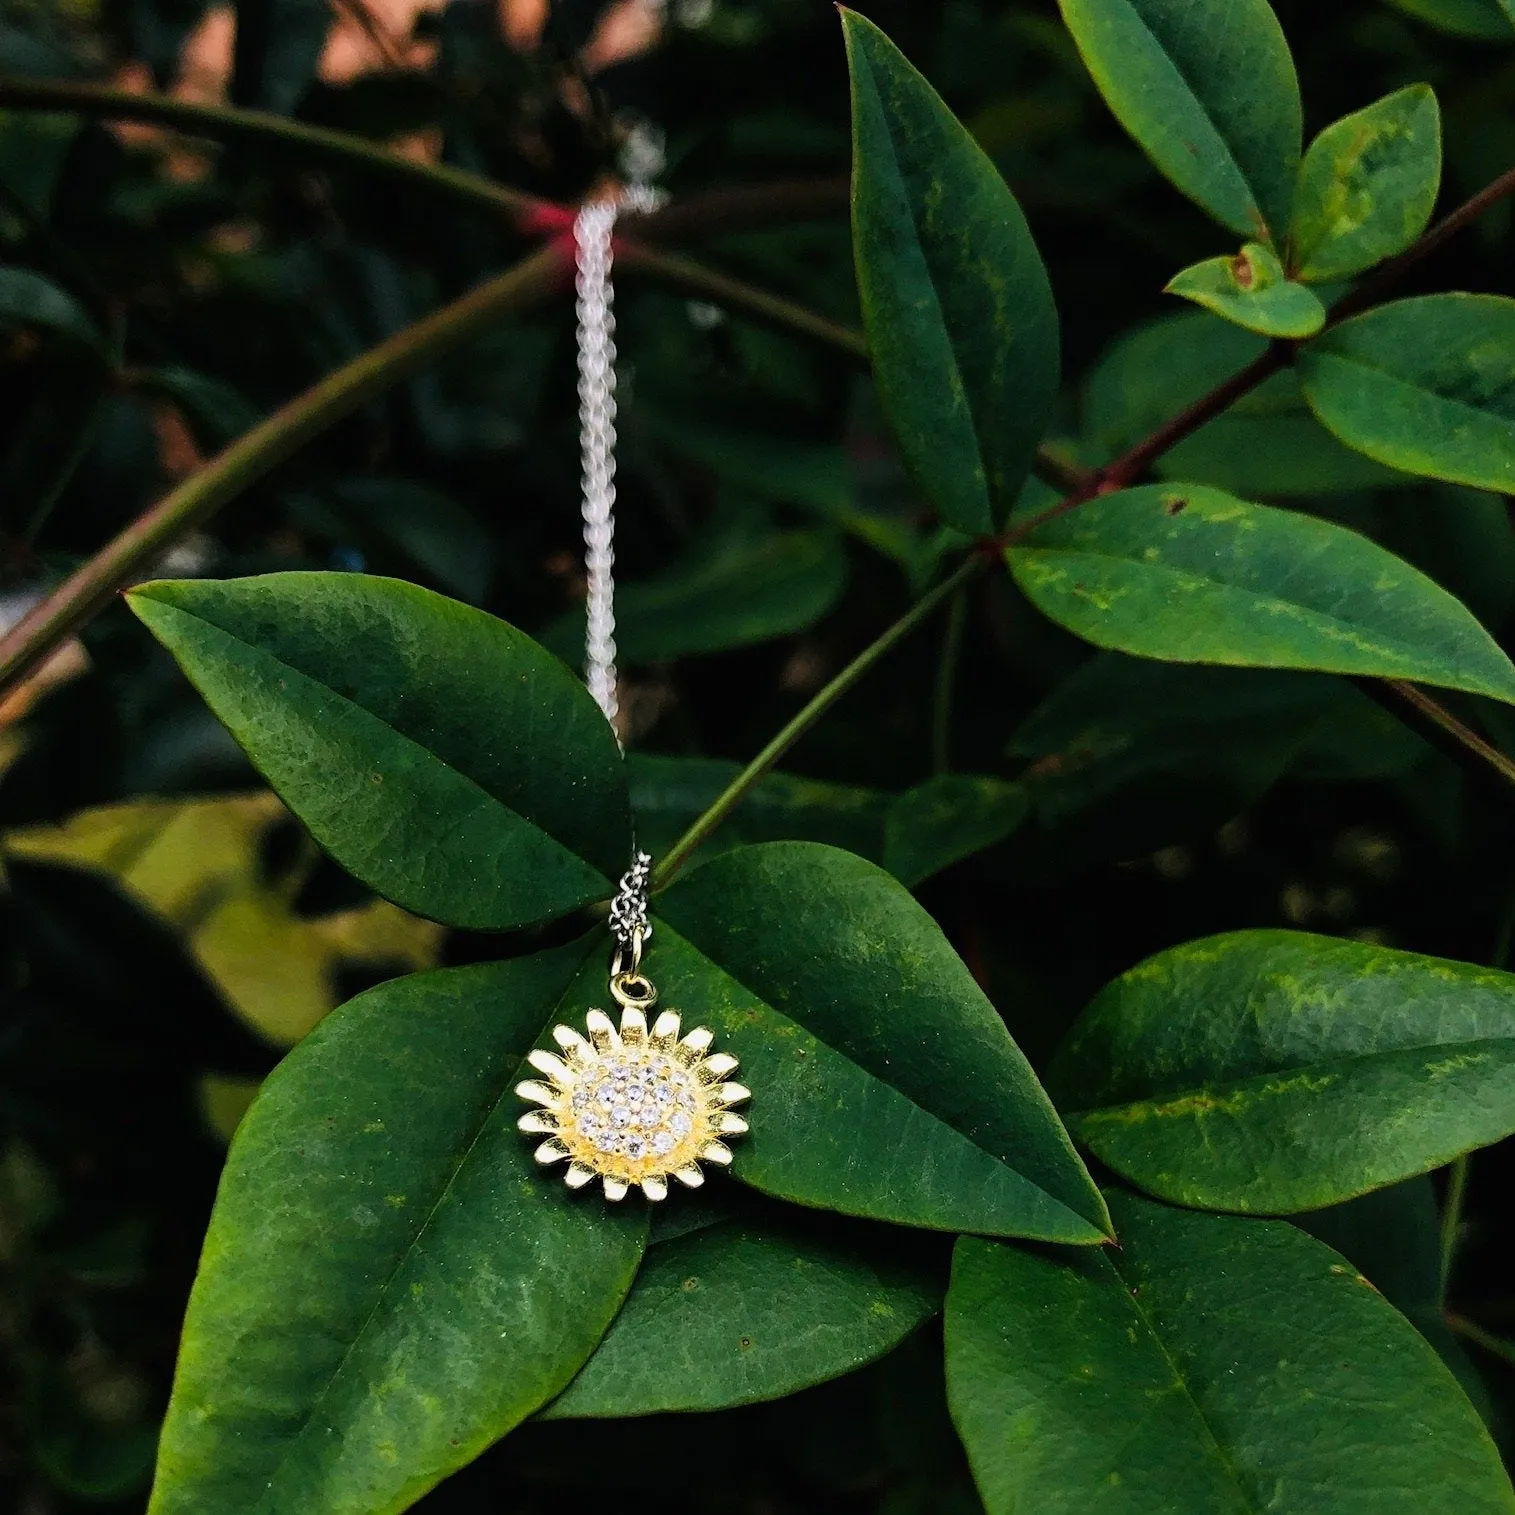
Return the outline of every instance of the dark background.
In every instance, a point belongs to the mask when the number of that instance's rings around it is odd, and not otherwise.
[[[0,915],[0,1509],[140,1511],[184,1302],[236,1104],[288,1041],[209,975],[191,940],[215,901],[197,896],[154,908],[84,860],[128,868],[141,836],[102,855],[15,843],[97,806],[249,792],[256,776],[143,628],[115,607],[84,633],[88,667],[3,709],[0,825],[9,849]],[[1150,952],[1219,929],[1286,924],[1485,963],[1505,962],[1515,921],[1512,800],[1350,691],[1326,694],[1326,726],[1298,683],[1107,665],[1089,690],[1065,683],[1091,656],[995,581],[968,604],[950,739],[954,767],[1032,783],[1033,822],[926,883],[921,894],[1038,1063],[1094,989]],[[0,262],[47,273],[112,334],[122,361],[113,377],[46,335],[0,329],[0,592],[19,595],[95,549],[251,419],[527,250],[518,233],[481,211],[290,154],[0,111]],[[893,460],[864,375],[844,353],[738,319],[716,320],[627,273],[620,285],[624,361],[620,573],[662,585],[644,623],[682,626],[695,652],[630,668],[635,749],[647,754],[744,760],[833,672],[910,603],[910,556],[926,561],[934,523]],[[855,325],[846,206],[797,224],[763,185],[839,178],[849,162],[841,34],[827,0],[717,0],[709,19],[678,5],[663,44],[587,74],[580,58],[606,7],[558,0],[537,46],[507,44],[496,5],[458,0],[406,29],[314,0],[245,0],[226,87],[230,99],[388,140],[405,136],[454,163],[564,203],[588,191],[637,115],[665,131],[670,191],[757,186],[745,226],[689,248],[711,264]],[[562,297],[364,409],[226,508],[168,571],[237,575],[299,566],[397,574],[478,604],[536,633],[555,625],[581,594],[571,305]],[[1080,409],[1084,383],[1123,333],[1178,308],[1160,289],[1181,265],[1230,249],[1228,239],[1157,177],[1101,106],[1050,3],[860,3],[921,67],[998,162],[1024,203],[1063,311],[1066,389],[1056,440],[1066,455],[1099,462],[1102,439]],[[942,1511],[975,1510],[944,1408],[931,1330],[867,1372],[773,1406],[666,1424],[529,1426],[424,1501],[424,1510]],[[1303,79],[1308,134],[1406,82],[1432,82],[1443,104],[1447,152],[1443,211],[1515,161],[1515,43],[1453,37],[1378,0],[1279,4]],[[182,86],[184,45],[204,20],[198,0],[0,0],[0,72]],[[1504,501],[1419,486],[1294,494],[1283,503],[1350,522],[1421,565],[1505,634],[1515,605],[1515,542]],[[928,775],[941,624],[909,641],[790,754],[785,770],[847,786],[899,792]],[[1447,1350],[1503,1439],[1515,1380],[1498,1354],[1464,1347],[1436,1324],[1434,1231],[1421,1186],[1319,1223]],[[365,897],[284,821],[232,845],[206,835],[193,866],[280,899],[290,929],[362,909]],[[1507,1151],[1476,1154],[1449,1308],[1495,1335],[1515,1330],[1506,1248]],[[793,582],[754,569],[747,631],[701,636],[700,564],[798,531],[846,575],[807,615]],[[1426,263],[1407,287],[1514,291],[1507,207]],[[398,967],[370,950],[327,966],[327,998],[342,999]],[[747,834],[837,835],[825,801],[749,823]],[[330,27],[340,23],[360,62],[351,78],[317,73]],[[499,954],[514,945],[455,934],[423,949],[446,962]],[[907,545],[892,556],[867,544],[859,519]],[[1499,713],[1459,702],[1499,738]]]

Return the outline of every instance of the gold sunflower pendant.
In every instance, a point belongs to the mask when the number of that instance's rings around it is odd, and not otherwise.
[[[535,1049],[527,1059],[546,1081],[528,1080],[516,1085],[516,1093],[537,1106],[518,1120],[521,1131],[547,1137],[535,1150],[536,1161],[545,1166],[567,1161],[565,1184],[577,1190],[599,1177],[608,1200],[619,1201],[636,1185],[650,1201],[665,1200],[670,1176],[692,1189],[705,1182],[701,1162],[730,1165],[733,1154],[722,1138],[745,1134],[749,1123],[731,1108],[750,1099],[750,1090],[730,1080],[739,1063],[727,1053],[711,1053],[712,1031],[699,1026],[681,1037],[681,1017],[665,1009],[648,1028],[647,1013],[656,1002],[657,990],[634,966],[641,953],[635,950],[631,971],[619,971],[620,954],[611,968],[610,992],[622,1010],[619,1029],[602,1009],[589,1011],[584,1035],[566,1024],[552,1028],[562,1056]]]

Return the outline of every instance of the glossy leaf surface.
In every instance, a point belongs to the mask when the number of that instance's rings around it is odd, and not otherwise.
[[[859,858],[811,843],[773,843],[740,850],[709,861],[657,897],[656,977],[665,1003],[710,1026],[741,1063],[748,1086],[760,1091],[733,1170],[758,1190],[810,1206],[920,1227],[1089,1243],[1103,1238],[1103,1206],[1040,1086],[997,1015],[930,917],[891,876]]]
[[[1343,442],[1377,460],[1404,471],[1508,494],[1515,486],[1515,300],[1493,295],[1447,293],[1396,302],[1370,311],[1333,328],[1299,355],[1305,395],[1319,420]]]
[[[1009,513],[1048,417],[1059,369],[1057,315],[1044,267],[1019,206],[996,168],[923,78],[871,22],[844,10],[843,21],[851,70],[854,144],[852,214],[859,292],[879,396],[910,466],[947,525],[972,534],[990,531]]]
[[[1266,241],[1283,236],[1300,153],[1302,112],[1297,78],[1284,34],[1266,0],[1231,0],[1222,8],[1192,4],[1185,0],[1060,0],[1063,16],[1100,91],[1118,120],[1174,185],[1237,234]]]
[[[233,1143],[190,1307],[151,1509],[153,1514],[320,1511],[324,1515],[373,1515],[399,1511],[561,1390],[591,1352],[631,1284],[645,1238],[646,1210],[612,1210],[540,1174],[515,1124],[521,1106],[513,1091],[524,1054],[541,1033],[585,958],[583,945],[529,958],[413,976],[367,992],[324,1021],[271,1076]]]
[[[1238,254],[1209,259],[1181,271],[1166,285],[1166,291],[1189,300],[1249,330],[1268,336],[1299,339],[1314,335],[1324,324],[1327,311],[1315,293],[1287,278],[1275,252],[1261,244],[1248,243]]]
[[[1287,1213],[1321,1207],[1431,1169],[1515,1131],[1515,976],[1471,965],[1306,933],[1269,930],[1210,937],[1158,954],[1108,985],[1082,1013],[1050,1074],[1076,1133],[1106,1164],[1142,1188],[1178,1203],[1254,1213]]]
[[[1301,669],[1413,679],[1515,702],[1515,667],[1467,609],[1426,576],[1357,533],[1314,517],[1242,501],[1207,487],[1143,486],[1102,497],[1045,524],[1005,555],[1017,582],[1045,615],[1097,645],[1162,660]]]
[[[1332,124],[1319,134],[1306,152],[1295,193],[1291,245],[1294,276],[1307,281],[1326,281],[1354,275],[1406,248],[1425,229],[1435,204],[1441,175],[1441,128],[1439,107],[1430,86],[1414,84]]]
[[[493,617],[400,581],[345,574],[288,573],[243,580],[164,582],[141,586],[129,595],[131,607],[165,645],[280,796],[338,862],[386,897],[419,914],[454,925],[499,929],[565,913],[605,895],[629,853],[629,810],[619,750],[601,712],[573,673],[530,639]]]
[[[544,1411],[545,1418],[630,1416],[669,1411],[709,1411],[780,1397],[853,1370],[890,1350],[940,1308],[944,1288],[941,1243],[855,1222],[842,1222],[764,1206],[757,1214],[698,1229],[653,1246],[619,1315],[600,1346],[563,1395]]]
[[[951,1405],[989,1515],[1262,1515],[1493,1515],[1515,1509],[1515,1499],[1492,1442],[1456,1382],[1415,1330],[1338,1254],[1289,1225],[1175,1211],[1116,1193],[1110,1200],[1121,1240],[1120,1248],[1053,1257],[967,1237],[958,1244],[947,1305],[947,1370]]]

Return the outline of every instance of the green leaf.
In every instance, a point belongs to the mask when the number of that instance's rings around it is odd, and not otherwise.
[[[1510,41],[1515,35],[1515,7],[1510,0],[1388,0],[1399,10],[1452,35],[1483,40]]]
[[[1408,472],[1504,493],[1515,491],[1515,386],[1509,379],[1515,364],[1515,300],[1493,295],[1448,293],[1394,302],[1337,325],[1300,353],[1299,368],[1307,400],[1319,420],[1343,442],[1370,457]]]
[[[616,596],[616,644],[622,662],[642,663],[724,651],[786,636],[814,624],[832,608],[846,584],[847,562],[834,533],[796,531],[752,537],[746,533],[711,544],[657,579],[620,583]],[[580,655],[584,639],[584,617],[581,610],[553,625],[542,641],[566,659]]]
[[[30,326],[46,331],[103,354],[104,340],[93,320],[73,298],[51,280],[29,269],[17,267],[0,268],[0,326]]]
[[[947,1304],[948,1396],[989,1515],[1324,1515],[1483,1515],[1515,1509],[1515,1499],[1493,1444],[1453,1378],[1407,1322],[1339,1255],[1289,1225],[1178,1212],[1112,1193],[1120,1249],[1052,1257],[966,1237],[958,1244]]]
[[[1050,1075],[1075,1132],[1107,1165],[1145,1190],[1180,1203],[1253,1213],[1287,1213],[1325,1206],[1428,1170],[1515,1131],[1515,975],[1401,951],[1289,931],[1238,932],[1189,943],[1159,954],[1108,985],[1082,1013]]]
[[[994,166],[917,71],[874,25],[852,11],[842,12],[851,73],[854,144],[852,212],[859,293],[879,395],[907,461],[946,523],[972,535],[993,530],[1009,512],[1045,428],[1058,382],[1058,323],[1046,273],[1018,203]]]
[[[1294,371],[1280,372],[1158,459],[1154,466],[1158,475],[1264,497],[1307,495],[1416,483],[1412,476],[1393,471],[1342,445],[1313,417]],[[1088,381],[1083,408],[1085,432],[1101,459],[1114,458],[1262,354],[1266,339],[1199,310],[1163,318],[1128,333],[1111,348]]]
[[[1307,149],[1296,188],[1291,236],[1291,266],[1297,279],[1315,282],[1344,278],[1360,272],[1409,246],[1428,225],[1439,189],[1441,168],[1441,122],[1436,96],[1427,84],[1407,87],[1325,128]]]
[[[756,1217],[729,1220],[653,1246],[620,1313],[598,1349],[562,1396],[545,1409],[544,1418],[633,1416],[672,1411],[711,1411],[784,1396],[854,1370],[890,1350],[940,1309],[945,1280],[936,1244],[926,1247],[907,1233],[765,1207]]]
[[[1303,338],[1314,335],[1325,323],[1326,310],[1313,292],[1289,280],[1276,254],[1262,244],[1248,243],[1237,255],[1212,258],[1186,268],[1169,281],[1165,292],[1179,295],[1251,331],[1274,337]]]
[[[986,776],[942,774],[897,797],[890,806],[885,830],[883,865],[911,889],[948,866],[1004,840],[1021,824],[1029,809],[1028,797],[1022,786]]]
[[[867,862],[834,849],[806,843],[775,843],[742,849],[706,863],[658,897],[654,972],[665,1002],[708,1025],[742,1062],[744,1079],[755,1091],[751,1130],[736,1158],[735,1176],[760,1191],[818,1208],[914,1226],[1086,1243],[1104,1239],[1104,1208],[1034,1075],[993,1009],[930,917],[892,877]]]
[[[370,990],[324,1021],[268,1080],[233,1141],[189,1309],[151,1509],[153,1515],[286,1511],[371,1515],[400,1511],[560,1391],[590,1354],[631,1284],[645,1238],[646,1210],[587,1205],[538,1171],[515,1125],[521,1104],[512,1091],[522,1062],[586,957],[583,944],[533,957],[414,976]]]
[[[1298,81],[1287,43],[1267,0],[1228,0],[1224,7],[1195,5],[1186,0],[1060,0],[1062,13],[1098,89],[1118,120],[1171,182],[1223,224],[1243,236],[1271,242],[1284,234],[1301,147],[1302,115]]]
[[[606,895],[630,851],[629,810],[619,751],[607,722],[581,684],[558,660],[506,623],[420,588],[393,580],[332,573],[287,573],[242,580],[162,582],[140,586],[127,597],[132,608],[170,652],[281,797],[337,861],[375,890],[414,912],[457,926],[497,930],[565,913]]]
[[[1352,531],[1314,517],[1242,501],[1207,487],[1144,486],[1101,497],[1040,527],[1006,556],[1018,584],[1048,617],[1097,645],[1168,661],[1292,668],[1411,679],[1515,702],[1515,668],[1467,609],[1419,571]]]

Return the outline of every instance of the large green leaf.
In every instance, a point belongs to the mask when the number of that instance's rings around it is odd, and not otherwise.
[[[1411,679],[1515,702],[1515,667],[1466,608],[1422,573],[1355,532],[1311,516],[1250,503],[1202,486],[1144,486],[1104,496],[1045,524],[1005,555],[1018,584],[1048,617],[1097,645],[1159,660],[1302,669]]]
[[[1008,513],[1030,465],[1058,384],[1058,319],[1043,265],[1017,202],[995,167],[927,83],[873,24],[850,11],[842,12],[851,71],[854,138],[853,227],[859,291],[879,395],[906,458],[946,523],[970,534],[991,531]]]
[[[572,673],[529,638],[493,617],[400,581],[346,574],[287,573],[245,580],[162,582],[141,586],[128,596],[132,608],[167,648],[281,797],[337,861],[380,893],[412,911],[454,925],[498,930],[561,914],[604,896],[630,853],[629,807],[618,748],[602,713]]]
[[[1322,1207],[1442,1165],[1455,1156],[1515,1132],[1515,975],[1387,948],[1287,931],[1239,932],[1191,942],[1151,958],[1106,987],[1082,1014],[1053,1066],[1052,1083],[1076,1133],[1106,1164],[1144,1189],[1180,1203],[1253,1213],[1285,1213]]]
[[[1318,419],[1344,443],[1381,462],[1405,471],[1508,494],[1515,486],[1515,300],[1495,295],[1447,293],[1394,302],[1337,325],[1301,352],[1299,362],[1305,395]]]
[[[776,1398],[851,1371],[886,1353],[939,1310],[943,1294],[945,1258],[907,1233],[763,1207],[758,1213],[681,1235],[651,1248],[630,1295],[603,1342],[563,1395],[543,1411],[545,1418],[632,1416],[668,1411],[708,1411]]]
[[[1277,374],[1158,459],[1154,467],[1159,476],[1215,486],[1255,497],[1296,496],[1416,483],[1413,476],[1391,470],[1340,444],[1312,415],[1293,369]],[[1101,461],[1119,455],[1258,357],[1267,345],[1265,338],[1207,313],[1191,312],[1148,323],[1123,336],[1107,352],[1088,382],[1083,409],[1085,433]]]
[[[1243,236],[1269,241],[1284,236],[1301,146],[1302,114],[1298,82],[1286,40],[1266,0],[1228,0],[1224,6],[1195,4],[1190,0],[1060,0],[1063,15],[1100,92],[1119,121],[1173,184],[1222,223]]]
[[[1399,91],[1328,126],[1311,144],[1303,161],[1295,194],[1291,240],[1291,266],[1297,278],[1312,281],[1339,279],[1357,273],[1404,249],[1424,230],[1434,208],[1441,173],[1441,125],[1437,99],[1428,85],[1415,85]]]
[[[1323,327],[1326,317],[1325,307],[1314,292],[1288,278],[1275,252],[1261,244],[1249,243],[1238,254],[1209,259],[1180,271],[1166,286],[1166,291],[1189,300],[1246,329],[1269,336],[1298,339],[1312,336]]]
[[[658,928],[648,965],[667,1003],[715,1029],[720,1043],[741,1059],[743,1080],[754,1090],[750,1133],[737,1152],[735,1175],[759,1190],[814,1207],[928,1228],[1086,1243],[1104,1238],[1104,1207],[1028,1064],[936,924],[892,877],[858,857],[811,843],[773,843],[734,851],[708,862],[657,898]]]
[[[378,1515],[399,1511],[560,1391],[590,1354],[630,1286],[645,1239],[645,1209],[611,1210],[539,1175],[515,1124],[521,1104],[512,1091],[524,1054],[543,1031],[586,956],[582,945],[530,958],[414,976],[370,990],[324,1021],[269,1079],[234,1140],[191,1301],[151,1508],[153,1514]]]
[[[1110,1197],[1122,1242],[1119,1250],[1052,1257],[966,1237],[958,1245],[947,1304],[947,1369],[950,1400],[989,1515],[1435,1515],[1510,1512],[1515,1500],[1493,1444],[1452,1376],[1404,1319],[1338,1254],[1289,1225],[1179,1212],[1116,1193]]]

